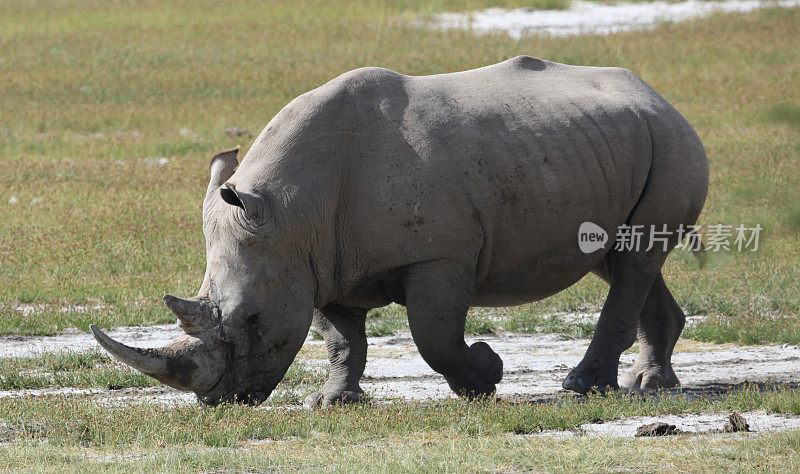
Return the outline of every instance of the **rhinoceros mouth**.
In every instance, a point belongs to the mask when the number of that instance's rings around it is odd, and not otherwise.
[[[259,405],[265,401],[271,393],[271,391],[259,391],[249,392],[246,394],[240,394],[239,389],[233,389],[220,396],[210,395],[197,395],[197,398],[200,403],[210,406],[215,406],[223,404],[239,404],[255,406]]]
[[[259,387],[255,387],[251,384],[246,382],[232,383],[232,379],[234,376],[232,372],[227,372],[220,377],[216,385],[210,390],[204,394],[197,394],[197,399],[200,403],[211,406],[229,403],[233,404],[258,405],[264,402],[270,395],[277,384],[271,386]]]

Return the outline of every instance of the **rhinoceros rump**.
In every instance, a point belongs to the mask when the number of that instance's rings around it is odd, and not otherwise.
[[[305,400],[310,405],[355,401],[363,394],[359,384],[366,358],[365,317],[367,310],[394,302],[407,306],[410,330],[422,356],[463,397],[491,394],[502,377],[502,359],[486,344],[464,342],[465,317],[469,307],[514,305],[537,300],[564,290],[592,271],[611,285],[592,341],[582,362],[568,375],[563,387],[583,393],[595,387],[645,390],[679,384],[670,364],[671,352],[684,324],[684,315],[664,283],[660,269],[676,240],[675,229],[695,223],[705,200],[709,166],[700,140],[680,114],[632,72],[616,68],[574,67],[523,56],[480,69],[425,77],[406,76],[381,68],[357,69],[295,99],[272,119],[239,165],[236,149],[213,157],[202,215],[208,265],[203,283],[196,298],[164,297],[186,334],[165,348],[142,350],[118,344],[93,326],[96,340],[115,357],[175,388],[194,391],[204,403],[263,401],[280,381],[302,345],[312,322],[325,339],[331,362],[330,377],[322,389]],[[614,250],[617,227],[627,224],[644,230],[639,249]],[[617,380],[618,357],[637,338],[642,345],[634,368]],[[578,228],[590,221],[602,244],[586,254],[579,249]],[[653,230],[671,232],[667,246],[648,244]]]

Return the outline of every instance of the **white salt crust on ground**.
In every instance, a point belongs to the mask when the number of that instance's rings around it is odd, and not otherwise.
[[[800,383],[800,347],[788,345],[747,346],[723,345],[681,340],[673,356],[673,366],[686,391],[722,390],[726,387],[747,382],[764,383]],[[526,400],[563,396],[567,393],[561,389],[561,383],[568,371],[580,361],[588,345],[588,340],[565,340],[555,334],[503,334],[467,338],[468,343],[485,340],[504,360],[503,380],[498,386],[498,395],[509,399]],[[455,397],[441,376],[430,369],[420,356],[409,333],[403,330],[395,336],[369,338],[368,360],[361,386],[377,400],[405,399],[410,400],[442,399]],[[73,331],[54,336],[40,337],[0,336],[0,357],[31,356],[43,352],[98,350],[99,346],[88,333]],[[118,402],[139,399],[146,401],[186,403],[194,401],[194,396],[163,387],[142,389],[106,390],[49,389],[1,391],[0,397],[56,393],[73,394],[112,399]],[[176,324],[145,327],[123,327],[109,331],[110,335],[121,342],[137,347],[156,347],[167,343],[182,333]],[[297,360],[311,367],[323,367],[327,364],[323,341],[308,338]],[[628,369],[635,359],[636,353],[632,351],[622,355],[620,373]]]
[[[443,13],[434,16],[431,24],[435,27],[446,29],[456,28],[469,29],[477,33],[505,32],[516,38],[526,35],[539,34],[557,36],[588,34],[606,34],[625,31],[646,29],[664,22],[675,22],[687,19],[706,16],[716,13],[749,12],[757,9],[771,7],[790,8],[800,6],[800,0],[761,1],[757,0],[701,1],[694,0],[679,2],[656,1],[652,2],[607,4],[577,0],[570,2],[570,8],[562,10],[537,10],[523,9],[509,10],[498,8],[493,8],[471,13]]]
[[[562,438],[580,436],[627,438],[635,437],[638,427],[658,422],[667,423],[674,426],[685,434],[692,435],[717,434],[722,430],[728,420],[729,413],[701,413],[693,414],[674,415],[670,414],[653,417],[627,417],[615,420],[598,423],[585,424],[574,430],[552,431],[544,431],[530,435],[520,436],[542,436]],[[800,429],[800,417],[769,413],[762,411],[741,412],[748,424],[751,433],[761,433],[781,431],[791,431]]]

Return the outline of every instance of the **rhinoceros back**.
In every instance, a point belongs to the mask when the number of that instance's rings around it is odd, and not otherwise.
[[[479,69],[431,76],[406,76],[381,68],[368,68],[349,72],[320,89],[340,118],[334,125],[340,131],[327,146],[331,156],[341,157],[341,185],[336,213],[338,276],[343,293],[366,282],[393,278],[414,262],[442,259],[458,260],[476,268],[476,304],[515,304],[545,297],[573,284],[598,264],[604,253],[582,254],[577,243],[578,227],[588,221],[610,230],[626,222],[643,192],[653,160],[654,134],[699,141],[680,115],[636,75],[623,69],[567,66],[524,56]]]

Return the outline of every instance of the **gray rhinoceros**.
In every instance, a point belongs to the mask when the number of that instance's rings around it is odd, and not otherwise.
[[[214,156],[202,212],[208,267],[196,298],[163,297],[186,333],[166,347],[146,350],[124,346],[92,326],[97,341],[116,358],[178,389],[194,391],[202,402],[262,402],[275,389],[300,349],[313,322],[325,341],[330,358],[330,377],[321,390],[305,399],[310,406],[358,400],[363,393],[359,385],[366,359],[365,317],[368,310],[394,302],[407,307],[410,331],[422,357],[461,396],[491,395],[502,378],[502,359],[483,341],[468,346],[463,338],[468,307],[518,305],[554,295],[593,271],[611,286],[587,354],[562,383],[565,388],[584,393],[595,387],[646,389],[679,385],[669,359],[686,319],[662,279],[661,267],[677,240],[677,228],[694,224],[704,203],[708,184],[708,162],[700,139],[681,115],[633,72],[619,68],[577,67],[521,56],[485,68],[416,78],[377,67],[353,70],[294,100],[273,117],[239,165],[235,149]],[[602,249],[586,253],[579,249],[578,230],[587,221],[610,234]],[[642,247],[614,248],[618,227],[643,226]],[[641,346],[635,366],[617,382],[618,358],[638,336]],[[653,227],[670,232],[668,245],[647,245]]]

